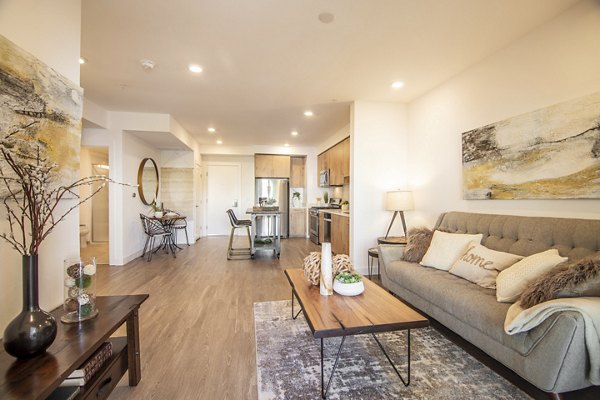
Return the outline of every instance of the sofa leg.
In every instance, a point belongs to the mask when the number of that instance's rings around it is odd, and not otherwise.
[[[549,398],[555,400],[564,400],[565,398],[565,396],[561,393],[549,393]]]

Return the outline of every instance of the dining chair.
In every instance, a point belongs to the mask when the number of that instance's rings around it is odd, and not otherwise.
[[[187,246],[190,246],[187,229],[187,221],[184,217],[184,219],[178,220],[173,223],[172,228],[174,231],[174,235],[175,243],[177,243],[177,230],[183,230],[185,233],[186,240]],[[167,209],[165,210],[167,214],[174,214],[178,216],[182,215],[178,212],[173,210],[169,210]]]
[[[147,255],[147,261],[150,262],[152,257],[156,237],[161,238],[161,244],[165,244],[168,238],[172,233],[166,230],[165,230],[163,226],[145,215],[140,213],[140,217],[144,231],[147,236],[143,252],[141,257],[143,258]]]
[[[251,259],[251,236],[250,232],[251,222],[250,220],[239,220],[232,209],[228,209],[226,212],[229,218],[231,226],[231,230],[227,252],[227,259],[230,260],[234,257],[243,256],[249,256]],[[246,228],[247,233],[249,242],[249,248],[233,248],[233,242],[235,229],[239,229],[241,228]]]

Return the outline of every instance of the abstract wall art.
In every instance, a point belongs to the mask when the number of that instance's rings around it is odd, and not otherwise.
[[[56,72],[48,66],[4,37],[0,34],[0,141],[11,135],[16,135],[32,143],[47,159],[56,164],[57,172],[55,185],[68,185],[79,178],[79,157],[81,141],[81,125],[83,93],[80,87]]]
[[[462,133],[463,193],[463,199],[600,199],[600,92],[511,118]]]

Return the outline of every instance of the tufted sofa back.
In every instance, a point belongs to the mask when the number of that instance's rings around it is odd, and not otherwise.
[[[572,260],[590,256],[600,256],[600,220],[541,217],[530,217],[460,212],[448,212],[440,215],[436,224],[436,229],[442,229],[452,233],[483,234],[482,244],[491,249],[526,256],[554,248],[558,250],[561,256],[565,256]]]

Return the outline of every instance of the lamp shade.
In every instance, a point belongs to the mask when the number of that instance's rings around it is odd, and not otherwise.
[[[385,206],[387,211],[405,211],[414,209],[414,204],[412,192],[408,191],[391,191],[386,193],[386,202]]]

